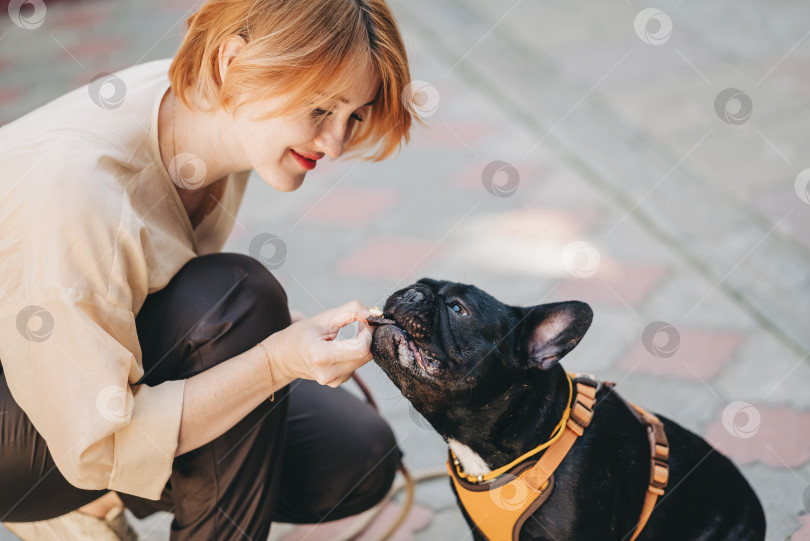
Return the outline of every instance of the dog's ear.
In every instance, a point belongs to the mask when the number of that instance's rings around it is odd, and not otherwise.
[[[540,305],[521,309],[522,313],[517,335],[518,359],[527,367],[537,367],[546,370],[552,367],[578,344],[592,323],[593,313],[588,304],[577,301],[569,301]]]

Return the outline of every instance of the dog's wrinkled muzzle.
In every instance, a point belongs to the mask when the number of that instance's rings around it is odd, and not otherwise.
[[[415,286],[406,290],[399,295],[390,298],[386,304],[383,321],[399,326],[411,336],[417,339],[427,339],[431,333],[435,312],[434,297],[433,293],[429,288],[422,286]]]

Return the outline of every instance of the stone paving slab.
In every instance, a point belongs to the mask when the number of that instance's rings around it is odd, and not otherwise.
[[[731,126],[721,123],[708,106],[695,116],[695,123],[713,122],[714,126],[684,141],[683,153],[660,145],[646,133],[640,141],[641,126],[628,125],[632,119],[625,115],[615,118],[617,112],[607,102],[614,94],[608,92],[612,80],[623,80],[624,68],[630,66],[665,75],[668,71],[656,69],[661,59],[636,62],[638,54],[646,54],[642,42],[629,32],[625,53],[632,51],[632,55],[618,65],[613,62],[624,57],[618,54],[599,71],[593,68],[592,79],[616,70],[574,110],[575,96],[584,96],[593,89],[591,80],[577,86],[562,77],[563,68],[551,69],[545,63],[535,64],[536,51],[526,52],[528,45],[516,39],[522,23],[535,40],[542,39],[548,24],[566,28],[580,24],[582,17],[543,24],[545,19],[521,15],[518,11],[527,4],[520,4],[515,12],[487,37],[487,46],[476,47],[456,69],[500,99],[529,104],[515,117],[515,121],[535,122],[541,133],[549,131],[541,124],[546,118],[550,127],[566,112],[565,121],[553,132],[559,139],[571,141],[568,147],[588,148],[586,160],[595,167],[593,181],[605,180],[621,190],[615,196],[630,199],[625,202],[630,209],[642,201],[633,211],[646,221],[654,213],[657,232],[719,279],[760,240],[764,251],[779,250],[787,259],[777,256],[747,260],[757,275],[772,276],[771,280],[737,279],[746,272],[746,265],[732,273],[722,287],[728,287],[745,302],[750,301],[763,318],[784,319],[781,326],[792,331],[789,339],[806,349],[806,334],[800,322],[806,320],[807,304],[805,300],[788,305],[775,299],[790,299],[789,291],[807,289],[806,254],[780,241],[779,221],[762,223],[756,214],[740,208],[732,190],[752,176],[730,171],[727,176],[718,173],[718,163],[713,163],[714,175],[706,178],[696,177],[690,160],[669,171],[693,146],[698,157],[704,140],[708,150],[702,155],[711,160],[720,151],[735,148],[729,141]],[[459,29],[460,40],[444,40],[459,57],[472,40]],[[756,167],[760,160],[737,160],[732,164],[719,155],[723,173],[731,166]],[[542,81],[542,85],[503,84],[519,77]],[[620,161],[612,158],[621,152],[621,148],[635,148],[636,154]],[[651,110],[637,109],[637,116],[655,119],[660,106]],[[683,90],[678,86],[666,96],[677,104],[672,95]],[[728,239],[740,239],[736,247],[727,243]],[[779,94],[764,105],[783,100]],[[750,125],[746,135],[758,138]],[[442,24],[455,24],[449,15]],[[621,135],[628,132],[635,136],[622,139]],[[682,208],[690,208],[689,216],[684,216]],[[737,144],[735,153],[745,155]],[[777,284],[778,291],[764,285]],[[719,238],[725,239],[721,246],[714,240]],[[760,140],[761,146],[770,148],[767,142]],[[651,88],[650,95],[662,95]],[[751,291],[757,284],[762,291]],[[508,64],[500,60],[509,57]],[[656,120],[655,125],[667,125]]]
[[[383,163],[323,162],[296,193],[275,193],[253,174],[226,250],[246,253],[253,237],[267,232],[280,236],[288,249],[285,261],[273,271],[287,291],[291,306],[310,315],[356,298],[370,306],[381,305],[390,293],[424,276],[474,283],[507,303],[524,305],[575,298],[590,302],[596,314],[591,330],[565,361],[565,367],[617,381],[624,396],[675,419],[727,452],[739,465],[767,508],[769,540],[809,539],[810,413],[807,322],[810,315],[810,235],[810,206],[795,185],[810,141],[806,72],[810,43],[805,27],[810,5],[795,1],[743,6],[733,2],[652,4],[672,20],[673,32],[661,45],[646,44],[633,28],[635,19],[648,4],[574,1],[561,3],[399,0],[391,4],[402,26],[414,78],[432,84],[440,97],[438,108],[399,156]],[[3,21],[0,42],[0,122],[11,120],[105,71],[174,54],[193,1],[83,2],[49,4],[47,20],[38,31],[24,31]],[[442,466],[447,449],[373,363],[359,369],[398,438],[412,472]],[[471,538],[445,479],[417,487],[416,502],[434,511],[433,523],[413,537],[420,540]],[[715,110],[716,95],[727,87],[741,88],[753,101],[752,117],[739,125],[725,123]],[[502,198],[487,191],[481,178],[485,167],[495,159],[511,163],[521,178],[515,193]],[[674,345],[665,333],[654,334],[676,350],[669,358],[641,337],[657,321],[679,331]],[[145,539],[167,539],[171,514],[160,513],[136,524]],[[564,254],[576,242],[587,242],[600,257],[591,274]],[[0,541],[14,538],[0,527]]]

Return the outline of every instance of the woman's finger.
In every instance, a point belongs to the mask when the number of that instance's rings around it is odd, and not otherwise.
[[[371,341],[371,333],[368,329],[360,332],[356,336],[347,339],[327,341],[322,343],[326,349],[326,356],[331,359],[334,363],[341,364],[348,364],[353,370],[371,360],[371,353],[370,349]]]
[[[329,317],[326,330],[329,336],[334,338],[342,327],[357,321],[365,323],[366,318],[371,315],[369,309],[357,301],[353,301],[340,307],[325,312]]]
[[[341,341],[351,348],[357,350],[370,348],[372,336],[371,330],[367,328],[365,329],[360,329],[354,337]]]

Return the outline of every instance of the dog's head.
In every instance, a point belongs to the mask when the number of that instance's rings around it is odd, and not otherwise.
[[[383,316],[396,323],[377,326],[373,335],[372,352],[376,362],[422,415],[444,436],[449,432],[437,426],[477,408],[486,408],[491,401],[512,388],[538,379],[578,344],[590,325],[593,314],[588,304],[574,301],[525,307],[505,305],[473,285],[424,278],[392,294],[385,303]]]

